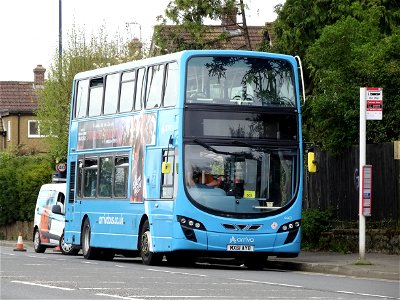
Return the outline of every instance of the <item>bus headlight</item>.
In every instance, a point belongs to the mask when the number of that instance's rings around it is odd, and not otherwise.
[[[288,233],[288,234],[285,241],[284,240],[284,244],[288,244],[293,242],[295,239],[299,231],[301,224],[301,220],[294,220],[296,221],[289,222],[282,225],[281,226],[278,230],[277,233]]]
[[[200,222],[194,219],[193,219],[178,215],[177,218],[177,220],[180,224],[183,229],[183,227],[185,228],[202,230],[206,230],[205,226]]]
[[[280,227],[277,232],[278,233],[294,231],[296,231],[300,228],[301,224],[301,220],[294,220],[296,221],[289,222],[282,225]]]
[[[194,242],[198,242],[197,241],[196,235],[194,229],[201,230],[205,231],[206,230],[204,225],[200,222],[194,219],[193,219],[178,215],[176,220],[180,223],[182,231],[187,239]]]

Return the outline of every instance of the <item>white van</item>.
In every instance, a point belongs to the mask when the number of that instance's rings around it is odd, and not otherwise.
[[[72,245],[64,243],[64,236],[65,216],[64,205],[66,190],[66,183],[57,183],[55,184],[46,184],[41,187],[36,203],[34,219],[33,240],[35,252],[40,253],[45,252],[46,248],[53,248],[59,246],[62,253],[69,255],[77,254],[79,250],[72,247]]]

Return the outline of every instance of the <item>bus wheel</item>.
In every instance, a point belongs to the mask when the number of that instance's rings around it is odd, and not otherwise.
[[[67,255],[77,255],[79,251],[80,250],[75,248],[71,245],[73,244],[69,244],[65,243],[64,238],[64,233],[63,233],[60,239],[59,246],[62,253],[62,254]]]
[[[34,249],[36,253],[44,253],[46,249],[46,247],[45,247],[41,244],[40,235],[39,229],[36,229],[34,235]]]
[[[159,253],[154,253],[150,251],[150,246],[151,238],[150,231],[149,222],[150,221],[146,220],[143,225],[141,232],[140,239],[140,252],[142,259],[143,263],[146,265],[158,265],[162,261],[163,255]]]
[[[95,248],[90,246],[91,228],[89,219],[86,219],[84,223],[81,235],[81,242],[83,255],[85,259],[96,259],[97,253],[96,249]]]

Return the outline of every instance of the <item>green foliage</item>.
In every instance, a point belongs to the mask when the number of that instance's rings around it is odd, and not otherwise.
[[[367,143],[380,143],[400,139],[400,96],[398,92],[400,81],[400,19],[400,8],[397,1],[375,0],[360,1],[340,0],[331,1],[325,0],[305,0],[301,1],[287,0],[284,5],[276,6],[278,17],[274,25],[276,39],[273,51],[302,56],[305,71],[306,91],[309,96],[304,109],[304,135],[306,139],[313,142],[332,154],[337,154],[357,143],[359,118],[359,88],[364,86],[373,87],[382,87],[384,97],[383,120],[367,122]]]
[[[380,17],[381,7],[371,7],[368,11],[358,14],[358,18],[351,16],[342,19],[334,24],[324,28],[320,37],[307,51],[307,59],[314,82],[313,96],[309,98],[308,109],[305,114],[307,134],[310,138],[320,144],[321,148],[335,154],[350,147],[358,139],[359,109],[359,87],[364,86],[373,86],[382,87],[384,91],[384,117],[382,121],[367,122],[367,143],[381,143],[395,140],[400,137],[400,100],[397,89],[400,83],[400,31],[395,29],[389,37],[381,32],[380,23]]]
[[[178,51],[190,49],[205,49],[220,48],[220,44],[231,36],[225,32],[217,35],[214,34],[211,40],[206,31],[210,29],[205,24],[206,20],[221,20],[224,16],[234,14],[239,10],[244,17],[246,7],[243,0],[236,4],[234,0],[207,0],[203,1],[195,0],[171,0],[168,5],[164,17],[160,16],[158,18],[160,24],[155,27],[155,33],[153,43],[161,49],[162,54],[174,51]],[[171,22],[175,25],[172,27],[165,26],[166,24]],[[247,27],[243,26],[245,36],[247,32]],[[173,47],[173,49],[168,48]]]
[[[135,40],[130,42],[124,40],[117,35],[112,39],[107,35],[104,25],[99,31],[97,35],[87,38],[84,32],[74,28],[70,35],[67,44],[62,54],[62,60],[60,60],[57,53],[54,58],[53,63],[50,67],[48,80],[45,81],[44,87],[39,93],[39,104],[37,113],[40,124],[40,129],[42,134],[46,135],[45,141],[48,145],[50,154],[56,161],[66,161],[67,153],[70,105],[72,92],[72,82],[75,75],[79,72],[117,64],[128,61],[142,58],[144,55],[141,43]]]
[[[320,242],[322,232],[327,232],[332,229],[332,222],[335,216],[334,210],[330,209],[325,211],[323,211],[316,209],[308,209],[303,211],[302,222],[302,247],[307,249],[311,248],[313,249],[317,248]]]
[[[0,225],[4,225],[12,223],[16,221],[29,221],[33,220],[35,203],[41,185],[50,182],[53,171],[49,158],[41,155],[20,155],[10,152],[0,152],[0,185],[2,188],[0,195]]]

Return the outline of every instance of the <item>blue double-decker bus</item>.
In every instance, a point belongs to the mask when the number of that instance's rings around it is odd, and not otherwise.
[[[94,70],[77,74],[73,83],[68,158],[65,242],[81,248],[85,259],[111,259],[117,254],[141,256],[144,264],[157,265],[165,256],[169,263],[191,262],[200,257],[226,257],[239,259],[250,267],[256,266],[269,256],[296,257],[300,250],[301,215],[303,180],[303,159],[298,64],[294,57],[280,54],[232,50],[190,50]]]

